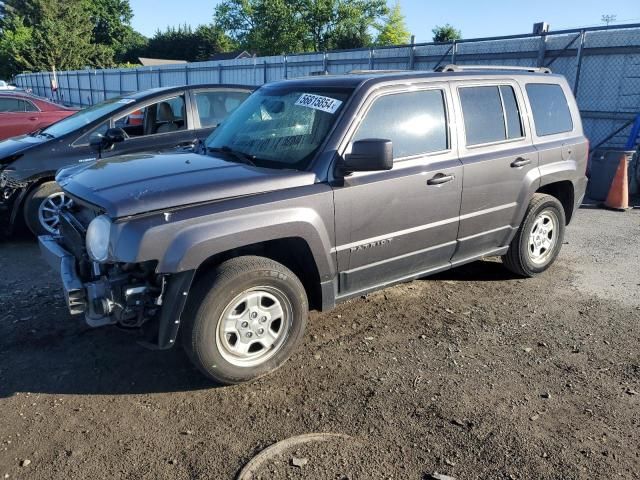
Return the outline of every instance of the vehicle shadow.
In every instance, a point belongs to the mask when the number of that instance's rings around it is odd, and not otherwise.
[[[445,280],[452,281],[500,281],[517,280],[523,278],[511,272],[499,261],[492,259],[487,259],[466,264],[459,267],[424,278],[423,280],[434,281],[441,281]]]
[[[199,373],[191,364],[180,347],[165,351],[151,351],[136,344],[136,335],[113,328],[93,329],[81,326],[73,328],[55,329],[44,334],[38,327],[17,335],[16,342],[8,346],[0,344],[0,358],[4,358],[0,366],[0,399],[19,392],[54,394],[99,395],[142,394],[208,389],[218,387]],[[62,318],[56,321],[70,322],[77,326],[83,320]],[[4,323],[0,328],[0,334],[4,333]]]
[[[16,309],[13,314],[4,317],[0,310],[0,399],[22,392],[62,395],[115,395],[159,393],[204,390],[218,387],[195,369],[179,346],[165,351],[151,351],[137,344],[139,334],[112,327],[93,329],[86,326],[82,317],[70,317],[61,297],[54,299],[49,296],[56,291],[48,290],[43,302],[34,301]],[[507,281],[517,278],[496,261],[487,260],[476,262],[426,278],[422,281]]]

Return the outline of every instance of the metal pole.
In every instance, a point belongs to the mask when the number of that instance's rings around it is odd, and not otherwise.
[[[414,70],[415,66],[415,35],[411,35],[411,45],[409,55],[409,68],[410,70]]]
[[[162,76],[161,69],[159,66],[158,71],[158,83],[159,87],[162,87]]]
[[[91,71],[87,71],[88,78],[89,82],[89,96],[90,94],[89,100],[90,98],[89,103],[91,105],[93,105],[93,91],[92,76],[90,72]],[[96,72],[95,69],[94,72]]]
[[[452,64],[455,64],[456,62],[457,48],[458,45],[455,39],[453,42],[451,55],[452,54],[451,60]]]
[[[135,69],[136,85],[136,91],[140,91],[139,80],[139,72],[138,68]]]
[[[538,52],[537,63],[537,67],[541,67],[545,66],[545,59],[546,51],[547,37],[546,33],[542,33],[540,37],[540,43]]]
[[[369,56],[368,61],[368,68],[369,70],[373,70],[373,49],[371,48],[369,48],[368,52]]]
[[[189,85],[189,76],[188,67],[189,66],[185,65],[185,71],[184,69],[185,77],[185,85]]]
[[[324,51],[323,54],[323,72],[328,73],[328,55],[326,51]]]
[[[82,96],[82,92],[80,86],[80,80],[79,73],[76,69],[75,73],[77,86],[78,96],[81,108],[84,104]]]
[[[268,65],[266,59],[263,63],[264,67],[263,76],[263,84],[266,84],[268,81]]]
[[[370,64],[371,62],[371,70],[375,70],[375,49],[372,48],[371,51]]]
[[[103,100],[104,102],[107,98],[107,96],[106,81],[105,70],[103,68],[102,73],[103,92]]]
[[[286,54],[284,57],[284,78],[287,79],[288,79],[288,57]]]
[[[218,66],[218,84],[222,84],[223,74],[223,67],[221,63],[219,63]]]
[[[580,36],[580,42],[577,54],[577,65],[573,92],[575,97],[577,98],[581,71],[582,62],[583,58],[583,52],[586,36],[586,32],[582,29]]]

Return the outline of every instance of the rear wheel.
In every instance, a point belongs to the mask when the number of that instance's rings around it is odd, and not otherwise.
[[[26,198],[24,209],[24,219],[26,224],[33,234],[37,236],[42,235],[55,235],[59,234],[60,212],[63,208],[67,208],[72,205],[72,200],[64,194],[56,182],[46,182],[35,188]]]
[[[203,278],[195,285],[186,311],[182,334],[183,347],[194,364],[208,377],[222,384],[235,384],[254,380],[279,368],[290,356],[303,337],[308,315],[308,304],[305,290],[299,279],[287,268],[279,263],[263,257],[245,256],[228,260],[220,265],[209,275]]]
[[[506,267],[516,274],[527,277],[531,277],[548,269],[558,256],[563,242],[566,223],[564,209],[559,200],[552,196],[538,193],[533,196],[524,219],[506,254],[502,258]]]

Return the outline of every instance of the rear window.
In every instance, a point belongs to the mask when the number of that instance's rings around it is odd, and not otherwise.
[[[393,142],[394,158],[400,158],[446,150],[448,146],[447,125],[443,93],[440,89],[386,95],[377,99],[367,113],[352,141],[375,138],[388,139]]]
[[[460,98],[463,111],[466,139],[466,144],[470,146],[521,138],[523,134],[520,111],[513,88],[507,85],[496,86],[462,87],[460,91]]]
[[[552,84],[527,84],[526,88],[532,110],[537,136],[544,136],[573,131],[573,123],[567,100],[560,85]]]

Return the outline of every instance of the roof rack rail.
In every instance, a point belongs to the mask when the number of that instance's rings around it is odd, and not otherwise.
[[[348,72],[348,74],[352,75],[375,74],[401,73],[411,72],[409,70],[395,69],[383,69],[379,70],[371,69],[355,69]]]
[[[509,66],[483,65],[463,65],[449,64],[438,68],[434,71],[441,72],[452,72],[475,71],[489,70],[490,71],[523,71],[535,73],[551,74],[552,72],[550,68],[546,67],[531,67]]]

